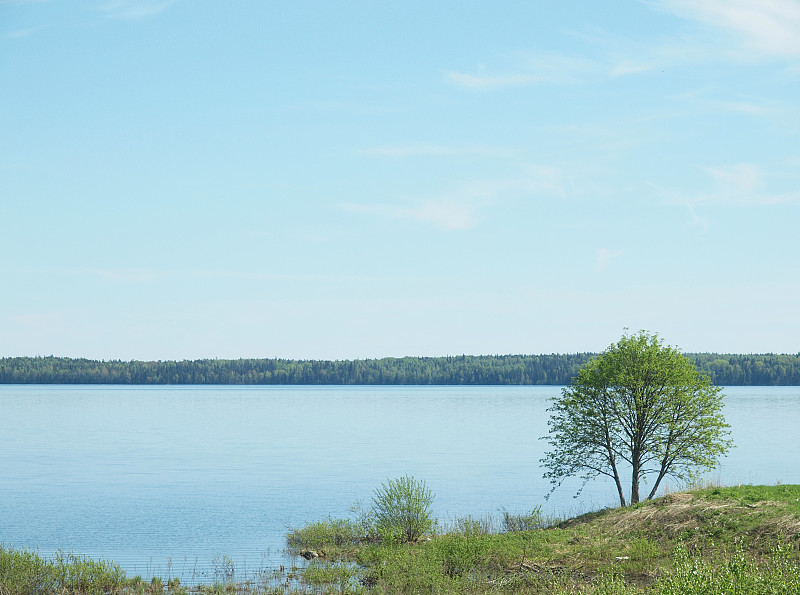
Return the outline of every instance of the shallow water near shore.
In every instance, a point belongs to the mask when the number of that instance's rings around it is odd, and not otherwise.
[[[0,455],[0,542],[16,547],[37,548],[42,555],[62,550],[118,562],[130,575],[177,577],[184,583],[220,579],[233,567],[237,576],[268,572],[282,564],[298,563],[284,554],[285,532],[315,520],[349,515],[349,506],[359,499],[368,505],[374,488],[387,479],[408,473],[426,481],[436,494],[434,513],[443,522],[467,515],[499,517],[500,507],[523,513],[541,504],[547,514],[568,515],[616,504],[613,486],[605,480],[588,485],[579,499],[572,498],[578,484],[565,485],[545,501],[549,488],[539,464],[546,446],[548,399],[559,394],[561,387],[370,387],[48,386],[0,386],[0,418],[3,426]],[[800,387],[733,387],[726,389],[725,413],[737,446],[709,478],[722,483],[800,483],[800,447],[795,428],[800,415]]]

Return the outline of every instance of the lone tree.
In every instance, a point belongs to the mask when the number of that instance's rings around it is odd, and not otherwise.
[[[722,389],[712,385],[708,375],[699,373],[693,362],[674,348],[663,345],[657,335],[641,331],[634,336],[625,333],[618,343],[612,345],[581,368],[569,387],[563,389],[550,408],[549,436],[544,437],[553,448],[541,461],[555,490],[567,477],[578,476],[584,480],[578,494],[588,481],[600,475],[611,477],[615,482],[621,506],[627,506],[620,474],[620,465],[631,470],[630,504],[640,502],[640,481],[650,476],[655,476],[647,499],[653,499],[663,478],[669,475],[680,480],[690,479],[698,470],[715,468],[719,459],[732,445],[722,411]]]

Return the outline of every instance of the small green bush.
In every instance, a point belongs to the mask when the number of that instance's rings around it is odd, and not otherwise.
[[[23,549],[17,550],[0,545],[0,595],[21,595],[59,593],[77,593],[88,595],[103,594],[115,592],[123,588],[127,580],[124,572],[116,563],[94,560],[73,554],[60,551],[51,558],[41,558],[37,552]]]
[[[373,499],[373,508],[375,523],[378,532],[384,541],[392,542],[396,541],[409,543],[416,541],[423,535],[433,530],[435,523],[430,513],[430,507],[435,497],[424,481],[419,481],[410,476],[404,476],[393,480],[389,480],[376,490]]]
[[[323,549],[333,546],[341,548],[358,544],[365,540],[361,526],[346,519],[330,519],[326,521],[312,523],[302,528],[293,530],[287,535],[287,545],[294,549]]]
[[[451,523],[445,529],[444,533],[461,535],[467,537],[492,534],[496,533],[494,521],[490,515],[483,518],[476,518],[471,515],[457,519]]]
[[[503,532],[509,532],[526,531],[536,529],[540,529],[545,528],[548,524],[542,514],[541,506],[537,506],[528,514],[513,514],[504,509],[502,510],[503,516]]]

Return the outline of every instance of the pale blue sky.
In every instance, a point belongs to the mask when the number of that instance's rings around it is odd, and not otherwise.
[[[266,357],[345,359],[382,356],[600,351],[621,336],[624,328],[651,330],[686,351],[800,352],[800,0],[294,2],[175,0],[0,0],[0,250],[0,356],[48,354],[106,359],[172,359]]]

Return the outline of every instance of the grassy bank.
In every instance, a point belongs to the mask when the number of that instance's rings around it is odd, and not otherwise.
[[[304,592],[327,593],[581,593],[601,595],[653,594],[660,595],[728,593],[745,594],[800,594],[800,485],[716,487],[672,494],[627,508],[604,510],[561,521],[543,518],[535,511],[529,515],[503,515],[497,519],[460,519],[413,543],[387,543],[372,532],[369,517],[318,522],[291,532],[287,540],[304,568],[280,569],[256,584],[237,583],[234,572],[224,583],[189,589],[179,584],[128,578],[115,565],[66,556],[48,561],[32,553],[0,548],[0,595],[39,593],[110,594],[189,593],[245,593],[250,594]],[[311,560],[307,563],[298,556],[303,552]]]

